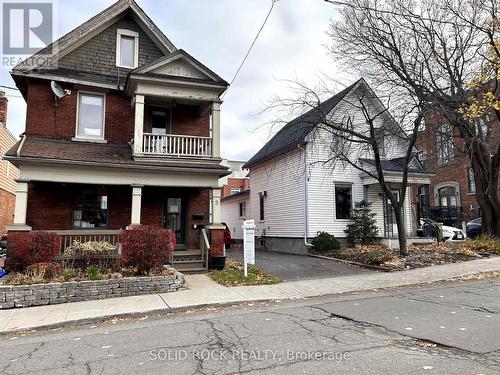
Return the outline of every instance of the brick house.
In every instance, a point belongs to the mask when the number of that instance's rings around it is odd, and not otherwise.
[[[15,241],[15,233],[21,231],[55,231],[61,235],[61,250],[75,238],[109,238],[128,226],[142,224],[160,226],[173,230],[178,238],[174,261],[182,262],[188,270],[205,268],[207,258],[200,250],[210,247],[211,255],[223,255],[223,228],[220,223],[220,196],[219,179],[228,174],[227,167],[221,165],[220,150],[220,96],[227,88],[227,82],[186,52],[175,47],[172,43],[133,0],[120,0],[56,41],[57,54],[43,59],[29,59],[13,68],[11,75],[27,103],[26,130],[21,140],[7,152],[6,159],[19,167],[21,175],[16,188],[16,207],[14,223],[9,229],[9,241]],[[49,54],[50,46],[36,54]]]
[[[0,91],[0,237],[6,233],[6,227],[13,222],[15,199],[15,189],[16,185],[15,181],[19,176],[19,170],[9,162],[1,159],[5,152],[9,150],[17,141],[16,137],[10,133],[6,126],[7,126],[7,114],[8,100],[3,91]]]
[[[221,212],[222,220],[228,227],[231,233],[232,240],[243,240],[242,226],[244,221],[249,213],[250,183],[250,179],[248,175],[249,170],[243,168],[245,161],[224,160],[222,164],[227,165],[231,174],[221,179],[219,184],[222,186],[221,205]]]
[[[427,169],[434,171],[435,175],[430,178],[430,185],[415,187],[412,195],[415,211],[418,217],[429,217],[439,222],[460,227],[462,221],[469,221],[481,216],[481,211],[476,198],[476,189],[474,173],[468,156],[463,152],[464,142],[448,123],[436,115],[427,116],[425,128],[419,133],[417,141],[417,148],[422,152],[420,157]],[[500,132],[497,125],[493,127],[491,146],[496,147],[500,141]]]
[[[230,174],[220,179],[220,185],[222,188],[222,192],[221,196],[226,197],[232,194],[236,194],[244,191],[250,188],[250,180],[248,176],[248,170],[242,168],[246,161],[223,160],[222,164],[228,167]]]

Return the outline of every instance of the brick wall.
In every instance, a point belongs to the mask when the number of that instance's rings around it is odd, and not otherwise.
[[[210,242],[211,246],[210,253],[211,256],[223,256],[224,254],[224,230],[222,229],[214,229],[210,230]]]
[[[6,96],[4,91],[0,91],[0,123],[4,124],[5,126],[7,123],[7,116],[8,100]]]
[[[35,182],[29,184],[28,199],[27,224],[35,230],[72,230],[73,211],[75,207],[78,193],[84,186],[73,184],[63,184]],[[199,248],[199,231],[193,229],[193,224],[202,224],[207,225],[209,220],[209,189],[173,189],[153,187],[144,187],[142,193],[141,222],[144,225],[162,226],[164,205],[167,197],[182,197],[186,203],[186,247],[194,249]],[[108,186],[101,188],[108,197],[108,229],[120,229],[129,225],[131,218],[131,186]],[[201,214],[202,218],[195,218]]]
[[[29,82],[27,93],[27,104],[26,131],[27,135],[58,139],[71,140],[76,134],[78,91],[73,85],[64,84],[63,88],[72,90],[72,94],[58,101],[56,109],[54,98],[49,81],[34,80]],[[108,143],[119,144],[125,144],[131,141],[134,136],[135,111],[131,104],[130,98],[118,91],[106,92],[105,115],[105,138]],[[178,105],[173,108],[172,117],[172,133],[177,134],[209,137],[209,111],[200,111],[200,107],[188,105]],[[147,118],[146,118],[144,131],[148,131]]]
[[[438,165],[437,155],[438,149],[436,142],[436,129],[445,122],[437,115],[431,115],[426,120],[426,128],[419,135],[417,142],[417,146],[419,150],[425,151],[426,155],[425,166],[428,170],[434,171],[436,175],[431,178],[431,184],[429,188],[430,207],[439,206],[439,201],[435,194],[436,186],[448,182],[458,183],[459,189],[459,205],[463,207],[464,211],[464,220],[469,221],[479,216],[479,207],[475,193],[469,193],[468,184],[468,170],[471,165],[469,157],[459,150],[464,149],[464,142],[455,130],[453,140],[455,147],[453,160],[443,165]],[[493,127],[493,132],[495,141],[490,142],[492,147],[496,147],[500,139],[499,125]],[[415,202],[416,192],[416,188],[414,188],[412,196]]]
[[[222,197],[226,197],[230,195],[231,195],[231,190],[234,189],[239,189],[240,191],[241,192],[245,190],[250,188],[250,179],[248,178],[228,178],[227,184],[223,186],[222,193]]]
[[[73,212],[78,193],[83,186],[72,184],[60,184],[36,182],[29,184],[28,197],[27,224],[35,230],[72,230]],[[108,186],[105,191],[108,196],[108,229],[120,229],[130,224],[131,214],[131,187],[123,186]]]
[[[15,205],[15,195],[0,188],[0,236],[6,233],[6,226],[13,224],[13,217]]]
[[[200,224],[207,225],[209,222],[209,202],[210,190],[202,190],[200,191],[193,192],[189,199],[188,206],[188,244],[189,248],[194,249],[199,248],[200,244],[200,231],[192,229],[194,224]],[[193,215],[197,216],[202,215],[204,219],[195,219]]]
[[[207,137],[209,136],[209,120],[210,116],[208,111],[201,111],[197,106],[183,105],[176,105],[172,111],[172,133],[176,134]]]
[[[64,84],[64,88],[72,90],[72,94],[58,101],[56,108],[53,94],[50,87],[50,81],[30,81],[27,93],[26,135],[45,137],[57,139],[71,140],[75,136],[76,131],[78,91],[71,85]],[[134,111],[130,103],[130,99],[126,96],[118,92],[108,92],[106,95],[105,132],[105,139],[110,143],[127,143],[133,138],[134,130]]]

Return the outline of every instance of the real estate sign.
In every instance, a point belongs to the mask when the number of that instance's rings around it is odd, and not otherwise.
[[[243,231],[244,256],[244,276],[247,277],[247,265],[250,264],[255,265],[255,224],[254,220],[245,220],[242,227]]]

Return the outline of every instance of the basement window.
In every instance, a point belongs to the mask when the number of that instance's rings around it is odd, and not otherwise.
[[[116,59],[116,65],[120,67],[131,69],[138,67],[139,36],[140,35],[136,32],[128,30],[119,29],[117,32]]]

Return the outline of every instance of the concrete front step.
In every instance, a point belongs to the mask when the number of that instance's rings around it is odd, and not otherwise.
[[[201,257],[201,250],[197,249],[193,249],[195,250],[181,250],[183,251],[178,250],[174,251],[174,253],[173,255],[175,260],[175,257],[186,257],[197,256]]]

